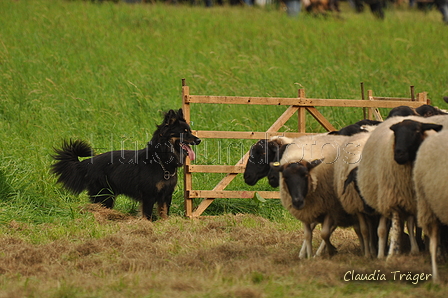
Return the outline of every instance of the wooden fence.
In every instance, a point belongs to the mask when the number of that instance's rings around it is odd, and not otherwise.
[[[287,106],[286,110],[271,126],[266,132],[242,131],[213,131],[197,130],[192,132],[201,139],[250,139],[257,140],[279,135],[290,137],[297,137],[307,134],[305,129],[306,125],[305,118],[306,111],[310,113],[326,130],[331,131],[337,130],[315,107],[354,107],[363,108],[364,118],[382,120],[378,108],[393,108],[398,106],[405,105],[416,108],[424,104],[430,104],[425,91],[414,96],[414,89],[411,85],[411,98],[381,97],[373,96],[373,92],[368,89],[367,98],[364,98],[364,88],[361,82],[362,100],[340,99],[319,99],[307,98],[304,89],[298,89],[298,98],[252,97],[220,96],[192,95],[183,78],[182,83],[182,93],[183,111],[186,121],[190,123],[191,104],[210,104],[277,105]],[[199,217],[214,200],[220,198],[253,198],[256,192],[265,199],[279,199],[279,191],[231,191],[225,189],[238,174],[243,173],[249,156],[249,151],[234,165],[194,165],[187,159],[184,168],[184,193],[185,213],[187,217]],[[197,190],[192,187],[192,173],[228,173],[212,190]],[[298,132],[277,132],[296,112],[298,116]],[[193,199],[203,199],[194,210]]]

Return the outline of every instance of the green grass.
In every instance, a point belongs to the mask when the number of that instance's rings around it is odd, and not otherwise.
[[[297,19],[288,18],[285,13],[275,8],[217,7],[210,9],[185,5],[172,6],[161,4],[146,5],[94,4],[88,1],[13,1],[7,0],[0,3],[0,143],[0,222],[6,224],[12,220],[38,224],[85,219],[78,209],[88,201],[86,195],[73,196],[61,188],[49,173],[53,148],[61,145],[62,139],[79,138],[90,141],[98,152],[127,148],[143,147],[160,121],[163,110],[181,107],[181,79],[185,78],[192,94],[295,97],[298,88],[305,87],[308,97],[360,99],[360,81],[377,95],[390,96],[409,96],[409,85],[415,85],[417,92],[427,91],[434,104],[444,107],[441,98],[448,95],[447,83],[448,79],[448,33],[439,13],[434,10],[427,13],[401,8],[388,10],[384,21],[376,20],[370,13],[356,14],[343,2],[341,17],[313,17],[304,13]],[[283,107],[192,105],[192,129],[263,131],[267,129],[283,111]],[[231,164],[237,161],[242,150],[248,150],[251,141],[207,140],[198,147],[198,164],[216,163]],[[220,200],[213,203],[207,214],[251,212],[273,219],[287,217],[277,201],[261,202],[238,200]],[[362,118],[360,109],[321,108],[322,112],[337,128]],[[223,175],[196,176],[194,182],[197,189],[210,189]],[[183,215],[182,184],[178,184],[171,212]],[[270,189],[264,180],[256,187],[247,187],[239,177],[229,189]],[[120,197],[118,209],[131,214],[138,207],[129,200]],[[323,131],[310,117],[308,123],[310,131]],[[297,124],[294,118],[281,130],[294,131]]]

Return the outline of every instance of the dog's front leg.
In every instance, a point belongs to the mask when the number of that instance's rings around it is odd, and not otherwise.
[[[169,211],[172,199],[172,194],[167,194],[163,199],[158,201],[157,203],[158,209],[158,216],[162,219],[167,219],[169,215]]]
[[[143,218],[145,218],[151,221],[152,219],[152,214],[155,201],[152,199],[145,199],[147,200],[142,200],[141,203],[142,214]]]
[[[159,217],[162,219],[167,219],[168,217],[168,208],[169,208],[166,203],[167,202],[164,202],[161,204],[158,203],[158,209],[157,207]]]

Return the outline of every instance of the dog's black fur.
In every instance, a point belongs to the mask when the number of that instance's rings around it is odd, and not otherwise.
[[[165,218],[168,216],[173,192],[177,182],[177,168],[183,165],[187,155],[193,160],[195,156],[189,145],[198,145],[201,140],[192,134],[190,127],[186,122],[181,109],[177,111],[171,110],[166,114],[163,122],[154,133],[151,140],[143,150],[127,150],[113,151],[94,156],[92,148],[86,142],[78,140],[63,143],[62,149],[55,149],[56,155],[52,157],[58,161],[52,165],[51,171],[58,176],[58,181],[74,193],[78,194],[87,189],[90,198],[93,203],[100,203],[109,208],[113,208],[116,195],[123,194],[141,202],[143,216],[151,221],[153,206],[157,201],[159,217]],[[92,157],[79,162],[78,157]]]

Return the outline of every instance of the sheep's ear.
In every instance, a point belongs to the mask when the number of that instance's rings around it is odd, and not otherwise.
[[[316,172],[309,172],[308,179],[308,191],[311,193],[315,191],[317,189],[318,179],[315,173]],[[319,164],[321,163],[320,161]]]
[[[308,171],[310,171],[317,166],[321,164],[324,160],[324,158],[320,159],[317,159],[312,161],[308,163],[307,164]]]
[[[398,123],[394,124],[393,125],[389,127],[389,129],[395,132],[396,128],[397,130],[398,124]]]
[[[439,132],[441,129],[442,131],[443,126],[441,125],[429,123],[422,123],[422,129],[423,131],[430,130],[436,130],[434,131]]]
[[[281,146],[279,150],[279,154],[281,157],[287,148],[289,144],[285,144]]]
[[[277,153],[279,151],[279,147],[280,147],[279,143],[275,142],[273,142],[267,141],[268,147],[269,150],[275,153]]]
[[[270,164],[270,168],[276,172],[279,173],[277,172],[282,172],[284,168],[284,166],[279,163],[281,162],[271,162]]]

